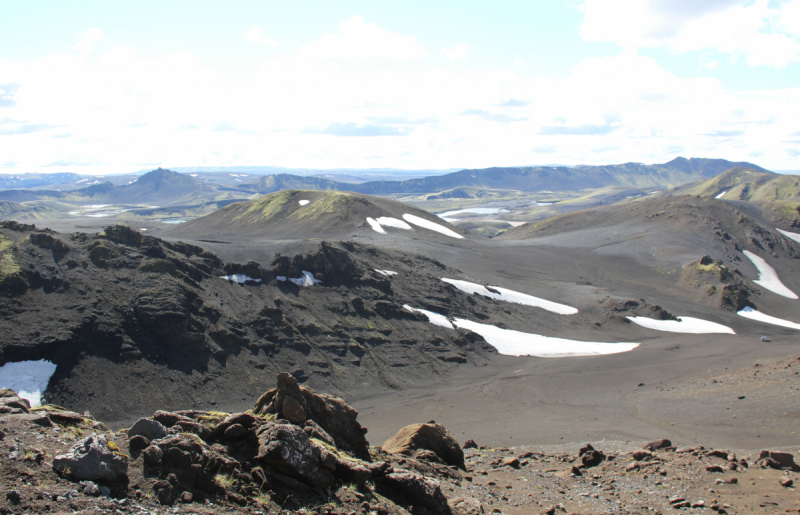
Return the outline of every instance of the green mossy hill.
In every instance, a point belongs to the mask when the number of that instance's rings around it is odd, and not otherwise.
[[[278,219],[314,220],[323,216],[332,216],[344,219],[348,216],[354,204],[359,203],[366,205],[367,201],[350,193],[336,192],[321,192],[305,190],[286,190],[266,195],[249,203],[245,211],[234,218],[234,222],[243,223],[260,223],[272,221]],[[299,205],[300,200],[308,200],[310,194],[318,198],[304,206]]]
[[[746,168],[733,168],[715,177],[705,181],[677,189],[674,193],[703,196],[717,196],[724,193],[721,198],[727,200],[742,200],[754,202],[783,201],[792,199],[796,200],[800,193],[800,177],[792,175],[780,175],[769,172],[761,172]]]
[[[169,229],[168,234],[173,238],[201,240],[206,239],[250,240],[261,238],[273,240],[330,239],[349,239],[355,234],[369,234],[374,237],[378,234],[369,225],[367,218],[377,219],[383,217],[402,219],[405,214],[410,214],[447,227],[448,223],[431,214],[416,207],[390,199],[352,192],[312,190],[285,190],[265,195],[251,201],[235,203],[208,215]],[[438,238],[439,234],[429,230],[409,230],[390,228],[386,234]],[[465,230],[454,227],[455,231],[464,234]]]

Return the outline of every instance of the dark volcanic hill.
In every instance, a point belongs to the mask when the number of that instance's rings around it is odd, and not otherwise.
[[[410,230],[384,225],[384,231],[393,236],[425,237],[437,239],[449,238],[431,230],[403,222],[403,215],[408,214],[422,218],[461,235],[468,235],[465,230],[452,225],[434,215],[412,206],[384,198],[348,192],[309,190],[286,190],[266,195],[251,201],[232,204],[208,215],[171,228],[167,234],[171,237],[186,239],[207,239],[248,240],[252,239],[291,240],[314,238],[333,238],[346,239],[355,234],[364,234],[379,238],[381,234],[372,229],[366,218],[378,219],[382,217],[390,217],[406,225]]]
[[[467,296],[451,299],[453,288],[439,279],[443,273],[458,274],[432,259],[345,242],[333,245],[321,241],[310,253],[270,257],[271,265],[225,263],[215,255],[193,245],[156,239],[118,225],[96,235],[77,233],[66,235],[6,221],[0,227],[0,363],[48,358],[59,366],[45,395],[50,402],[100,414],[107,420],[126,419],[153,409],[249,403],[281,370],[288,370],[304,382],[336,391],[352,391],[366,384],[387,388],[413,384],[458,366],[478,366],[493,349],[476,335],[432,326],[425,317],[402,309],[405,303],[446,312],[458,307],[466,313],[478,307],[484,314],[497,311],[490,300],[468,301]],[[323,281],[321,286],[302,287],[276,276],[298,278],[307,269]],[[389,280],[373,268],[401,267],[415,271]],[[252,279],[242,285],[222,277],[240,273]]]
[[[292,188],[337,190],[352,191],[374,195],[405,193],[428,193],[445,191],[462,187],[485,189],[508,189],[526,192],[555,191],[574,191],[611,186],[664,189],[716,176],[726,170],[736,167],[743,167],[762,172],[767,170],[749,163],[735,162],[720,159],[684,158],[679,157],[667,163],[650,165],[638,163],[627,163],[618,165],[565,167],[502,167],[472,170],[468,169],[448,174],[403,181],[372,181],[359,184],[340,183],[315,177],[304,177],[285,174],[263,177],[258,181],[238,186],[244,190],[262,193]]]

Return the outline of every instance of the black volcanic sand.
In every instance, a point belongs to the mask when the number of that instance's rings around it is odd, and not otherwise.
[[[340,357],[321,346],[326,333],[300,335],[314,350],[307,354],[277,345],[277,355],[256,363],[248,352],[220,345],[232,370],[209,357],[209,380],[197,383],[195,370],[170,381],[168,364],[141,359],[134,365],[86,355],[83,361],[106,360],[85,370],[97,375],[106,367],[125,384],[133,381],[143,392],[124,407],[142,414],[173,399],[173,405],[186,407],[189,400],[228,411],[251,404],[251,396],[259,394],[277,369],[302,369],[312,387],[341,394],[359,410],[373,444],[378,444],[405,424],[436,419],[463,440],[470,437],[488,445],[557,444],[561,442],[669,438],[679,441],[753,449],[766,446],[799,446],[800,413],[796,407],[798,376],[791,372],[765,390],[726,375],[799,353],[798,331],[744,319],[697,293],[702,289],[681,280],[685,265],[707,254],[738,273],[735,277],[750,289],[749,303],[768,314],[800,323],[800,302],[783,298],[752,283],[758,272],[740,252],[746,248],[768,260],[788,288],[800,292],[800,278],[794,268],[800,247],[772,230],[770,224],[750,205],[683,197],[666,197],[555,217],[541,232],[523,225],[500,241],[469,236],[461,241],[415,227],[413,232],[389,228],[384,236],[359,221],[364,216],[398,216],[396,212],[362,214],[321,231],[312,225],[263,236],[222,231],[190,241],[220,259],[213,272],[194,280],[201,286],[203,303],[221,312],[222,327],[243,331],[242,339],[260,341],[250,324],[253,316],[279,294],[297,303],[286,314],[294,328],[321,321],[334,332],[334,299],[363,298],[374,312],[374,302],[413,306],[525,332],[591,341],[636,341],[642,346],[628,353],[601,356],[549,358],[503,356],[489,350],[476,334],[437,327],[411,315],[380,316],[381,322],[393,324],[383,345],[366,341],[377,353],[370,366],[351,364],[350,353]],[[320,253],[323,237],[349,231],[348,242],[330,241],[330,246],[350,254],[360,272],[339,283],[293,290],[275,283],[274,255],[279,252],[289,256]],[[578,315],[558,316],[540,309],[466,295],[439,281],[442,276],[504,287],[577,307]],[[727,325],[738,334],[697,335],[659,332],[627,323],[625,315],[652,316],[656,305],[667,315],[692,316]],[[260,285],[231,285],[214,276],[226,263],[258,262],[267,280]],[[72,409],[97,409],[97,399],[83,396],[89,385],[70,397],[66,388],[60,399]],[[157,232],[172,241],[186,239],[183,224]],[[418,362],[402,352],[401,331],[410,334]],[[439,352],[425,347],[437,339],[454,361],[438,359]],[[56,383],[66,385],[81,375],[76,364],[71,376],[57,372]],[[395,270],[399,274],[387,279],[370,268]],[[164,389],[151,404],[152,384]],[[458,349],[466,350],[466,363],[458,363]],[[202,334],[210,335],[217,327],[207,323]],[[327,368],[309,365],[313,361],[330,362]],[[772,337],[769,343],[759,341],[762,334]],[[135,282],[134,268],[126,269]]]

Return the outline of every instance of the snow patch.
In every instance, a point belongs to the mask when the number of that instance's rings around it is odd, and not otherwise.
[[[406,304],[402,307],[412,312],[417,312],[423,314],[427,317],[429,322],[435,325],[448,328],[453,329],[453,326],[447,318],[443,315],[433,312],[425,310],[412,307]]]
[[[375,271],[385,276],[390,276],[397,275],[397,273],[396,271],[386,270],[375,269]]]
[[[678,317],[678,320],[659,320],[641,316],[632,317],[628,315],[626,318],[636,324],[650,329],[669,332],[701,334],[714,333],[736,334],[732,329],[726,326],[705,320],[689,317]]]
[[[288,280],[293,283],[299,286],[313,286],[322,283],[323,281],[316,279],[311,272],[304,270],[303,269],[301,278],[289,278]]]
[[[722,192],[716,196],[715,195],[715,199],[721,199],[727,192],[727,190]]]
[[[759,279],[753,282],[779,295],[792,299],[798,299],[798,296],[781,282],[776,271],[762,258],[745,249],[743,252],[753,263],[759,271]]]
[[[779,229],[776,230],[785,236],[797,242],[800,242],[800,234]]]
[[[410,223],[439,233],[451,237],[459,239],[465,238],[461,235],[444,226],[420,217],[407,213],[403,215],[403,219]]]
[[[370,217],[367,217],[366,220],[369,223],[373,230],[377,232],[382,234],[386,234],[386,232],[382,227],[380,223],[379,223],[374,219]]]
[[[241,284],[243,284],[249,281],[256,282],[262,282],[262,279],[255,279],[251,277],[244,274],[234,274],[227,276],[222,276],[221,278],[234,282]]]
[[[737,313],[739,315],[746,318],[774,325],[800,330],[800,324],[764,314],[750,307],[746,307]]]
[[[36,361],[9,362],[0,367],[0,389],[9,388],[13,390],[21,397],[29,401],[32,407],[41,405],[41,393],[46,389],[50,379],[56,370],[56,365],[49,361],[43,359]]]
[[[491,325],[478,323],[463,319],[455,318],[451,320],[445,316],[437,313],[404,305],[407,310],[424,314],[432,324],[449,328],[456,327],[466,329],[482,336],[486,341],[497,349],[500,354],[516,356],[533,356],[546,358],[553,357],[603,355],[630,351],[641,345],[638,343],[624,342],[618,343],[588,342],[551,337],[500,328]]]
[[[510,302],[537,307],[560,314],[565,315],[578,313],[577,309],[573,307],[557,303],[522,293],[495,286],[488,286],[497,292],[492,291],[481,285],[467,281],[442,278],[442,281],[451,284],[460,290],[470,294],[477,294],[497,300]]]
[[[412,227],[403,221],[396,218],[390,217],[380,217],[375,221],[383,226],[385,226],[407,230],[412,230]]]
[[[308,204],[309,204],[310,201],[308,200],[299,200],[299,205],[304,206]]]

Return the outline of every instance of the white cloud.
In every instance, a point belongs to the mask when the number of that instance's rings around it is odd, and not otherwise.
[[[781,68],[800,58],[800,21],[800,0],[770,6],[768,0],[749,1],[742,0],[586,0],[583,6],[584,16],[581,34],[585,41],[615,42],[624,47],[663,47],[678,53],[702,50],[713,50],[728,54],[735,59],[741,57],[751,66],[762,65]]]
[[[717,80],[706,78],[683,79],[665,70],[653,59],[631,50],[583,61],[564,80],[524,76],[508,68],[473,70],[430,67],[435,58],[421,67],[381,63],[308,58],[307,49],[270,58],[237,74],[214,69],[215,61],[207,62],[188,51],[154,55],[123,45],[106,46],[90,56],[69,52],[26,61],[0,60],[0,84],[14,84],[13,100],[1,108],[0,163],[10,163],[3,171],[33,171],[53,163],[85,173],[125,172],[158,163],[165,166],[216,165],[269,165],[325,168],[342,167],[483,167],[548,162],[569,164],[624,161],[663,162],[677,155],[747,160],[760,151],[757,164],[778,169],[797,169],[793,141],[800,115],[800,88],[728,92]]]
[[[87,54],[92,51],[96,43],[104,41],[108,41],[104,36],[101,29],[97,28],[89,28],[81,36],[80,40],[72,48],[83,54]]]
[[[338,34],[326,34],[317,40],[307,44],[300,49],[300,55],[314,59],[352,59],[369,58],[392,59],[412,59],[424,57],[429,54],[424,47],[416,42],[414,37],[397,34],[380,27],[372,22],[367,22],[360,16],[354,16],[340,24]]]
[[[276,46],[279,44],[274,39],[266,36],[262,28],[257,26],[253,26],[246,32],[244,36],[246,41],[248,42],[260,44],[267,46]]]
[[[521,66],[525,63],[524,59],[519,58],[515,58],[514,60],[514,64],[517,66]]]
[[[452,49],[441,48],[440,53],[449,59],[460,60],[466,60],[468,52],[470,48],[470,44],[460,43],[456,43]]]

